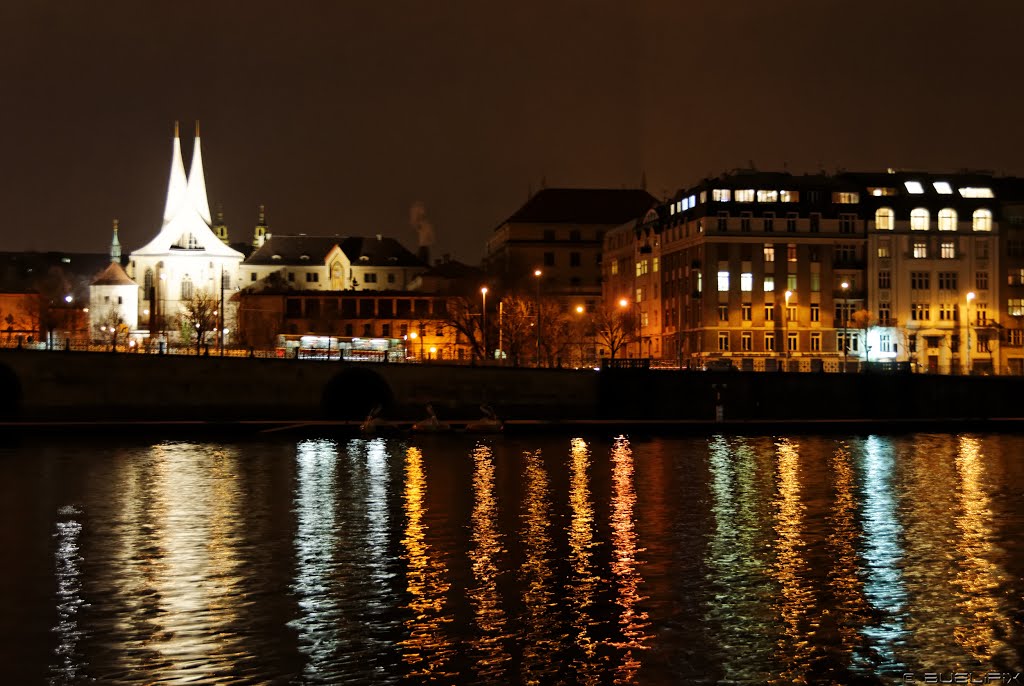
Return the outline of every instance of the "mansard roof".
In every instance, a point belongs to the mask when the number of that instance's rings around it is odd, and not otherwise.
[[[381,236],[371,237],[336,236],[282,235],[274,234],[244,262],[248,265],[294,265],[325,264],[328,254],[336,245],[343,252],[350,263],[365,266],[400,267],[425,267],[424,263],[394,239]]]
[[[640,216],[657,203],[656,199],[645,190],[635,189],[549,188],[537,192],[523,206],[507,219],[505,223],[557,223],[617,225]]]

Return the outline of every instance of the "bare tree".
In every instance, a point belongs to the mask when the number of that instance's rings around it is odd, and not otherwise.
[[[482,318],[481,313],[467,297],[455,297],[447,299],[445,324],[455,329],[457,333],[456,338],[460,335],[464,336],[470,345],[471,354],[474,359],[484,357],[482,330]]]
[[[559,301],[552,299],[541,299],[540,304],[541,338],[540,336],[542,355],[548,367],[561,366],[563,360],[568,360],[571,356],[570,348],[573,337],[573,327],[571,319],[562,310]]]
[[[197,355],[198,355],[208,333],[216,330],[218,323],[218,316],[219,300],[216,295],[203,289],[195,290],[192,297],[182,301],[179,322],[183,340],[191,341],[191,336],[195,337]]]
[[[501,303],[502,312],[500,325],[501,329],[500,336],[502,348],[506,356],[514,366],[519,366],[523,360],[526,352],[535,339],[536,333],[534,327],[537,319],[532,312],[532,301],[519,295],[511,295],[502,298]]]
[[[110,305],[107,309],[97,320],[95,324],[95,334],[97,339],[105,342],[109,342],[111,351],[116,351],[119,345],[127,342],[129,332],[127,326],[124,322],[118,307],[115,305]]]
[[[596,341],[601,345],[608,348],[611,359],[615,359],[616,353],[630,343],[636,340],[637,321],[635,312],[633,308],[623,308],[601,303],[595,311],[593,317],[593,329]]]

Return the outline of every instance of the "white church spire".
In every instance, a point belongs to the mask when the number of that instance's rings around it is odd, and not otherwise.
[[[190,170],[187,181],[186,195],[189,202],[208,226],[212,224],[211,215],[208,203],[201,151],[199,122],[196,121],[194,147]]]
[[[181,208],[185,201],[187,188],[187,184],[181,152],[178,121],[174,126],[174,135],[171,168],[163,220],[165,225],[171,221]]]

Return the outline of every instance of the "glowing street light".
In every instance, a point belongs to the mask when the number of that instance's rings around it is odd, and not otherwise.
[[[970,334],[971,330],[970,311],[971,302],[975,299],[976,295],[973,291],[966,293],[966,328],[967,332],[966,339],[966,373],[971,374],[971,362],[970,358],[971,354],[971,345]]]
[[[536,333],[536,366],[540,368],[540,362],[541,320],[540,299],[541,277],[543,272],[539,269],[535,269],[534,276],[536,279],[536,306],[537,310]]]
[[[482,296],[482,332],[483,354],[485,361],[488,357],[487,342],[486,299],[488,291],[488,287],[484,286],[480,288]]]
[[[789,303],[793,293],[791,290],[786,290],[784,294],[785,301],[784,324],[784,339],[782,343],[784,353],[784,357],[787,361],[787,367],[786,371],[788,371],[788,361],[790,352],[789,347],[789,340],[788,336],[789,332]]]
[[[848,281],[844,281],[840,284],[843,294],[843,303],[844,305],[842,314],[843,316],[843,360],[844,362],[843,369],[844,374],[848,371],[847,361],[848,347],[848,304],[847,293],[849,286]]]

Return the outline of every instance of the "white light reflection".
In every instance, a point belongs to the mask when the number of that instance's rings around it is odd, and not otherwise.
[[[367,508],[367,549],[369,556],[368,566],[371,578],[375,581],[383,583],[394,576],[388,568],[389,559],[386,554],[390,543],[388,500],[390,484],[390,473],[388,467],[388,454],[386,441],[380,437],[366,442],[367,490],[366,500]]]
[[[863,462],[863,482],[860,492],[862,505],[863,547],[862,555],[866,574],[863,593],[877,620],[864,626],[861,630],[867,641],[867,652],[854,653],[854,667],[891,674],[902,673],[904,666],[898,658],[897,651],[908,633],[905,627],[907,604],[907,593],[901,569],[905,554],[903,547],[903,529],[893,485],[893,465],[895,457],[893,447],[876,436],[870,436],[865,443]]]
[[[50,666],[51,683],[78,683],[84,676],[84,660],[78,649],[78,643],[82,635],[78,621],[78,615],[83,606],[80,543],[82,525],[77,519],[83,514],[76,506],[67,506],[60,509],[54,537],[56,541],[55,558],[56,568],[58,621],[52,630],[56,636],[57,644],[54,650],[57,663]]]
[[[334,621],[338,613],[338,603],[332,581],[335,559],[337,517],[335,500],[337,449],[333,441],[313,440],[300,442],[297,448],[297,490],[295,500],[297,527],[295,542],[296,556],[296,577],[292,589],[297,597],[299,615],[291,624],[298,631],[299,650],[308,657],[304,672],[307,678],[314,679],[330,668],[330,662],[339,645],[341,628]]]

